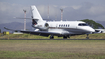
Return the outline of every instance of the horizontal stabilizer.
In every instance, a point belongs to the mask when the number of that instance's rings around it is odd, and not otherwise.
[[[32,20],[32,18],[22,18],[18,17],[14,17],[12,18],[19,19],[28,19]]]
[[[5,27],[4,28],[4,29],[12,31],[16,31],[19,32],[21,30],[17,30],[9,29]]]

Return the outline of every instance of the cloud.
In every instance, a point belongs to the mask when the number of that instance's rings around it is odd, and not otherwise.
[[[62,19],[59,17],[61,17],[61,13],[60,8],[63,8],[64,9],[63,14],[63,20],[71,20],[71,21],[75,20],[90,19],[97,20],[101,20],[101,21],[105,19],[104,15],[105,17],[105,6],[103,5],[95,5],[91,3],[87,2],[86,2],[84,3],[83,3],[79,5],[59,5],[61,6],[55,5],[49,5],[49,13],[50,19],[55,20],[55,19],[58,20]],[[28,18],[32,16],[31,13],[30,6],[15,4],[11,4],[6,2],[0,2],[0,24],[3,23],[18,22],[24,22],[24,20],[19,19],[15,19],[12,17],[24,17],[23,9],[26,9],[27,10],[27,14],[26,12]],[[39,5],[35,6],[37,7],[40,13],[43,18],[43,19],[47,19],[48,13],[48,5]]]
[[[79,5],[75,5],[71,6],[73,9],[80,9],[82,7]]]
[[[15,19],[12,17],[18,17],[23,18],[24,16],[23,8],[24,9],[28,10],[27,11],[26,14],[28,19],[29,18],[32,16],[31,13],[30,6],[26,6],[15,4],[11,4],[4,2],[0,2],[0,16],[1,14],[0,19],[0,24],[3,23],[17,22],[22,22],[23,24],[24,20],[20,19]],[[35,7],[39,8],[38,9],[41,15],[44,19],[46,19],[48,15],[48,6],[44,5],[39,5]],[[58,10],[60,9],[58,9],[54,6],[53,5],[49,5],[49,15],[51,19],[55,19],[55,13],[57,15],[61,13],[58,13]],[[30,21],[32,20],[28,20],[26,21]],[[60,11],[59,10],[59,12],[60,12]]]
[[[95,5],[90,3],[86,3],[84,6],[84,4],[80,5],[77,5],[69,6],[66,11],[66,15],[65,19],[66,17],[69,21],[70,19],[75,20],[87,19],[91,19],[97,21],[97,20],[100,21],[104,21],[105,18],[103,17],[105,14],[105,6],[101,5]],[[68,11],[67,12],[67,10],[68,10]]]
[[[15,4],[11,4],[4,2],[0,2],[0,24],[3,23],[16,22],[14,21],[20,22],[20,21],[15,19],[15,21],[13,17],[24,17],[23,9],[27,9],[27,15],[29,12],[29,8],[24,6]]]
[[[92,6],[89,10],[90,13],[94,15],[100,15],[104,13],[105,13],[105,6]]]
[[[49,13],[49,17],[50,17],[50,19],[55,19],[55,16],[59,15],[60,14],[60,8],[58,8],[58,6],[55,5],[49,5],[49,7],[48,7],[48,5],[39,5],[39,6],[36,6],[38,8],[40,14],[41,14],[41,15],[44,19],[47,19],[48,18],[48,13]],[[49,9],[48,9],[49,8]]]

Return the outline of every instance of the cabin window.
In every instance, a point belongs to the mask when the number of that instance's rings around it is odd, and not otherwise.
[[[60,25],[59,26],[60,28]]]
[[[59,25],[59,27],[69,27],[71,25],[67,24],[62,24],[64,25]]]
[[[78,26],[88,26],[88,24],[84,23],[79,23]]]
[[[69,28],[69,25],[68,26]]]
[[[64,26],[65,28],[65,25]]]

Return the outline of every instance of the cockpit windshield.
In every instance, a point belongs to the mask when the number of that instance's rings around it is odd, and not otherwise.
[[[88,24],[84,23],[79,23],[78,26],[88,26]]]

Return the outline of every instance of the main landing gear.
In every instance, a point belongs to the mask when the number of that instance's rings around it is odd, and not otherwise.
[[[64,39],[70,38],[70,36],[63,36],[63,40]],[[52,35],[51,34],[50,39],[54,39],[54,36]]]
[[[67,39],[67,36],[63,36],[63,39]]]
[[[63,35],[63,39],[66,39],[71,37],[69,35],[65,35],[64,37]]]
[[[50,39],[54,39],[54,36],[52,35],[51,34]]]

